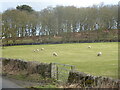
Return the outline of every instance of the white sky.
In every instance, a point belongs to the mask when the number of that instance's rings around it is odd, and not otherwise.
[[[30,5],[34,10],[39,11],[44,8],[48,7],[49,6],[55,7],[57,5],[69,6],[73,5],[77,7],[84,7],[100,4],[101,2],[105,2],[103,3],[106,4],[112,5],[110,4],[117,5],[119,1],[120,0],[8,0],[10,1],[6,0],[0,0],[0,12],[2,12],[10,8],[16,8],[17,5],[24,5],[22,4]]]

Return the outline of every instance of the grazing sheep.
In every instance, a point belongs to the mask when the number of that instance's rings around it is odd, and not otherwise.
[[[36,50],[32,50],[35,52],[36,52]]]
[[[32,51],[37,52],[39,51],[39,49],[35,49]]]
[[[44,48],[41,48],[41,50],[44,50]]]
[[[88,46],[88,48],[91,48],[91,46]]]
[[[59,55],[55,52],[53,52],[53,56],[57,56]]]
[[[39,51],[39,49],[36,49],[36,51]]]
[[[102,54],[102,52],[98,52],[97,56],[101,56]]]

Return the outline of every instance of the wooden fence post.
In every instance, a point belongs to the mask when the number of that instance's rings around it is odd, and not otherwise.
[[[71,66],[71,70],[72,72],[75,68],[75,66]]]
[[[56,79],[57,79],[57,67],[55,63],[50,63],[51,71],[51,78]]]

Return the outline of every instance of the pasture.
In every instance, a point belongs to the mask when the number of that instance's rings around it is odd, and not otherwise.
[[[75,65],[77,70],[83,72],[94,75],[98,76],[103,75],[101,76],[106,76],[114,78],[117,78],[118,74],[118,43],[116,42],[109,42],[105,43],[80,43],[62,44],[58,44],[34,45],[30,45],[12,46],[8,46],[2,49],[2,57],[9,58],[20,59],[32,61],[36,61],[49,63],[53,62],[65,64]],[[102,54],[101,56],[97,56],[97,54],[98,52],[102,52]],[[53,52],[55,52],[59,55],[57,56],[53,56]],[[35,52],[33,51],[37,49],[39,49],[39,50]],[[40,50],[41,48],[44,48],[44,50]],[[91,46],[91,48],[88,48],[88,46]]]

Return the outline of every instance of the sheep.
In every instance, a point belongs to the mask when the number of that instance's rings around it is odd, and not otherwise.
[[[45,49],[43,48],[41,48],[41,51]]]
[[[102,52],[98,52],[97,56],[101,56],[102,54]]]
[[[36,50],[32,50],[35,52],[36,52]]]
[[[39,51],[39,49],[35,49],[32,51],[37,52]]]
[[[88,48],[91,48],[91,46],[88,46]]]
[[[55,52],[53,52],[53,56],[57,56],[59,55]]]
[[[36,49],[36,51],[39,51],[39,49]]]

